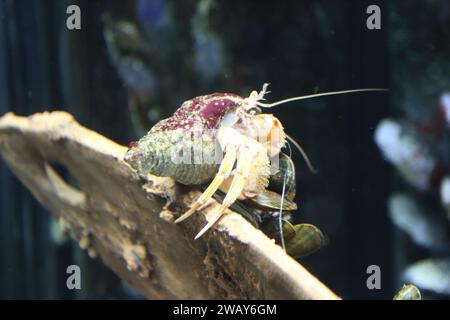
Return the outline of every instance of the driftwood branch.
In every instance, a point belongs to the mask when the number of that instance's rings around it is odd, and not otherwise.
[[[176,184],[172,179],[150,176],[145,182],[122,159],[127,149],[90,130],[79,125],[70,114],[63,112],[53,112],[24,117],[7,114],[0,119],[0,151],[11,169],[41,203],[60,219],[61,223],[93,258],[98,256],[127,283],[152,299],[176,298],[187,299],[231,298],[284,299],[337,299],[336,295],[314,277],[261,232],[253,227],[238,214],[230,211],[213,230],[208,232],[197,241],[192,238],[219,206],[213,199],[207,207],[182,224],[174,224],[173,220],[190,205],[200,192]],[[77,182],[76,186],[64,180],[55,169],[55,164],[65,166]]]

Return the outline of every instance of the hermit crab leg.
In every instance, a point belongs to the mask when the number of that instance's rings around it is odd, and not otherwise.
[[[177,219],[176,218],[175,222],[176,223],[183,221],[189,217],[205,203],[209,200],[218,189],[223,182],[231,173],[237,156],[236,153],[236,146],[231,146],[226,149],[225,155],[220,167],[216,176],[208,187],[191,207],[189,210]]]
[[[252,162],[252,158],[251,153],[248,147],[244,147],[239,150],[240,151],[239,156],[237,161],[237,165],[231,185],[218,211],[214,216],[202,230],[196,235],[195,239],[198,239],[200,237],[220,219],[226,209],[233,204],[241,193],[244,187],[246,180],[249,176]]]

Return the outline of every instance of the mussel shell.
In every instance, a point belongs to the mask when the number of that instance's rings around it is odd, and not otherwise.
[[[318,228],[313,225],[309,224],[298,224],[294,226],[295,231],[295,235],[293,238],[286,242],[286,252],[290,255],[295,258],[300,258],[304,256],[308,255],[318,250],[323,246],[324,242],[324,237],[322,232]]]
[[[281,195],[275,192],[269,190],[265,190],[254,197],[250,198],[245,201],[248,205],[260,209],[264,211],[277,211],[280,209],[281,199]],[[294,211],[298,209],[296,203],[286,198],[285,198],[283,202],[283,211]]]
[[[421,300],[421,295],[420,290],[415,286],[410,284],[408,285],[404,285],[402,289],[394,296],[393,300]]]
[[[243,205],[240,200],[236,201],[230,206],[230,210],[234,211],[240,214],[255,227],[258,228],[260,227],[260,221],[261,219],[259,218],[257,213],[253,211],[249,208],[244,205]],[[213,197],[215,199],[219,202],[223,201],[225,197],[225,193],[220,190],[217,190]],[[207,186],[202,186],[202,190],[204,191],[205,190]]]
[[[279,229],[279,220],[277,219],[272,218],[271,220],[265,221],[262,227],[264,233],[275,240],[277,244],[281,244],[281,233]],[[296,231],[293,224],[292,225],[289,221],[283,220],[282,222],[283,234],[285,242],[286,242],[292,239],[296,235]]]
[[[282,152],[279,152],[279,168],[278,172],[270,176],[268,189],[282,195],[285,175],[287,179],[285,189],[286,198],[290,200],[294,199],[296,191],[295,167],[291,158]]]

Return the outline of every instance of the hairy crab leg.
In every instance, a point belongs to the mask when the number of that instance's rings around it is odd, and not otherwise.
[[[225,179],[231,174],[237,155],[235,146],[231,146],[226,149],[225,155],[220,167],[216,176],[208,187],[196,201],[187,212],[174,221],[177,223],[183,221],[189,217],[204,204],[207,200],[211,198],[218,189]]]
[[[199,238],[218,221],[223,214],[225,210],[235,202],[242,191],[244,187],[246,181],[250,173],[251,166],[252,162],[252,157],[249,148],[244,147],[239,150],[240,152],[237,162],[237,165],[231,185],[218,211],[214,216],[208,223],[195,237],[195,240]]]

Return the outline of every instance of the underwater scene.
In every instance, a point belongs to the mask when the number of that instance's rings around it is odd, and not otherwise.
[[[450,299],[450,4],[447,0],[424,1],[376,0],[243,1],[227,0],[0,0],[0,299],[257,300],[446,300]],[[261,304],[251,312],[268,315],[275,310]]]

